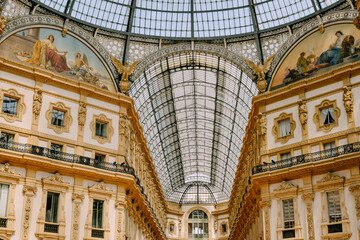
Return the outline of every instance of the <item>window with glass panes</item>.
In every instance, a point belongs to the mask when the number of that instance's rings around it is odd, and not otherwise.
[[[289,152],[281,154],[280,153],[280,158],[281,160],[290,159],[291,157],[291,153]]]
[[[295,226],[294,213],[294,208],[293,199],[287,199],[289,200],[284,200],[282,201],[283,205],[283,218],[284,228],[292,228]]]
[[[59,193],[48,192],[47,194],[46,209],[46,213],[45,220],[46,222],[57,223],[58,221],[58,211],[59,197]]]
[[[335,192],[328,192],[327,195],[328,208],[329,222],[331,223],[338,222],[342,220],[341,210],[340,199],[340,195],[338,191],[333,191]]]
[[[335,156],[336,152],[336,147],[335,142],[331,142],[327,143],[323,144],[323,145],[325,152],[326,157],[330,157]]]
[[[98,200],[94,199],[93,202],[92,220],[92,227],[95,228],[99,228],[99,229],[103,228],[103,215],[104,201],[100,200]]]
[[[285,119],[287,120],[283,120],[278,122],[279,126],[279,131],[280,137],[282,137],[289,136],[291,133],[290,123],[290,119]]]
[[[107,137],[107,123],[99,121],[96,121],[96,134],[95,132],[96,136],[97,136],[105,138]]]
[[[17,115],[17,113],[18,99],[8,96],[4,95],[2,108],[2,112],[4,113],[13,115]]]
[[[57,109],[53,109],[52,112],[52,119],[51,121],[52,125],[63,127],[64,127],[65,112]]]
[[[12,143],[14,140],[14,136],[16,135],[4,132],[1,132],[1,142],[4,143]]]
[[[199,210],[195,210],[189,215],[188,226],[188,235],[189,239],[208,239],[209,235],[208,222],[208,218],[207,214],[203,211]]]
[[[3,217],[7,217],[8,198],[9,194],[9,185],[5,184],[0,184],[0,218]]]
[[[321,114],[322,124],[325,125],[330,124],[335,122],[334,108],[332,107],[328,107],[330,108],[321,109]]]

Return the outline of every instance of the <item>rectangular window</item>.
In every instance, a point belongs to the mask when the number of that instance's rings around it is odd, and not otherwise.
[[[222,233],[226,233],[227,231],[226,224],[222,224],[221,227],[222,225]]]
[[[59,193],[56,193],[48,192],[47,197],[46,208],[46,212],[45,221],[48,222],[53,223],[57,223],[58,221],[57,219],[58,211]]]
[[[295,224],[294,215],[294,210],[293,199],[287,199],[289,200],[284,200],[282,201],[283,205],[283,210],[284,224],[284,228],[294,228]]]
[[[10,134],[5,132],[1,132],[1,140],[0,140],[2,144],[6,144],[11,146],[13,144],[11,144],[14,140],[15,135],[14,134]]]
[[[328,107],[330,108],[321,109],[321,116],[322,124],[325,125],[330,124],[335,122],[334,108],[332,107]]]
[[[52,117],[51,124],[57,126],[64,127],[65,112],[57,109],[53,109],[52,112]]]
[[[18,99],[7,96],[4,95],[2,110],[3,113],[14,115],[16,116],[17,114]]]
[[[280,158],[281,160],[290,159],[291,157],[291,153],[289,152],[281,154],[280,153]]]
[[[335,142],[331,142],[323,144],[324,148],[324,150],[328,150],[331,149],[336,148]]]
[[[103,227],[103,213],[104,201],[100,200],[95,200],[94,198],[93,203],[92,220],[92,226],[93,228],[97,228],[102,229]]]
[[[9,189],[9,185],[4,184],[0,184],[0,217],[7,217],[7,211],[8,201]]]
[[[279,129],[280,137],[283,137],[291,135],[290,123],[290,119],[285,119],[287,120],[283,120],[278,122],[279,126]]]
[[[105,138],[107,137],[106,131],[107,133],[107,123],[102,122],[100,121],[96,121],[96,136],[102,137]]]
[[[62,147],[64,146],[57,144],[51,143],[51,147],[50,151],[51,155],[52,158],[59,159],[61,157]]]
[[[96,153],[95,155],[95,159],[94,164],[95,166],[99,166],[101,164],[105,162],[105,157],[107,156],[100,154]]]
[[[327,195],[328,206],[329,222],[332,223],[338,222],[342,220],[341,210],[340,199],[340,195],[338,191],[333,191],[335,192],[328,192]]]

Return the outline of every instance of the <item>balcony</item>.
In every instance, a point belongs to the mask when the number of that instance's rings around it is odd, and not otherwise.
[[[311,162],[315,162],[348,154],[356,152],[360,152],[360,142],[353,143],[344,145],[334,148],[322,151],[311,153],[301,155],[271,163],[264,164],[253,167],[252,171],[253,175],[256,174],[273,171],[290,167],[302,164]]]
[[[96,238],[104,238],[104,230],[98,229],[92,229],[91,233],[91,237]]]
[[[57,224],[53,224],[45,223],[44,228],[44,232],[54,233],[58,233],[59,225]]]
[[[5,228],[7,227],[7,219],[5,218],[0,218],[0,227]]]

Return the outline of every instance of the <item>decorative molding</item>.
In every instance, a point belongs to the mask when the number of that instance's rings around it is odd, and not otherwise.
[[[45,116],[47,120],[48,124],[47,125],[48,128],[53,130],[55,133],[60,134],[64,132],[70,133],[69,132],[69,130],[71,125],[73,121],[73,119],[71,115],[71,108],[65,106],[65,104],[61,102],[57,102],[59,103],[50,103],[49,109],[46,112]],[[52,114],[54,109],[57,110],[63,111],[64,113],[64,126],[60,126],[54,125],[52,123]]]
[[[4,118],[7,122],[11,123],[17,121],[22,122],[23,114],[24,114],[26,110],[26,106],[24,102],[24,95],[20,94],[14,89],[4,90],[5,89],[0,89],[0,116]],[[4,96],[7,96],[18,100],[17,104],[17,108],[16,115],[8,114],[9,113],[4,113],[2,107],[3,109],[3,104]]]
[[[274,118],[274,124],[272,130],[272,134],[273,134],[275,138],[275,142],[280,142],[283,144],[287,143],[289,139],[294,138],[294,131],[296,127],[296,123],[293,119],[293,117],[292,113],[288,114],[284,113],[281,113],[278,117]],[[282,137],[280,137],[280,121],[290,120],[290,134]]]
[[[308,113],[306,104],[306,100],[302,99],[304,100],[299,101],[298,104],[299,119],[301,124],[303,127],[304,129],[306,125],[308,120]]]
[[[4,33],[0,37],[0,43],[13,34],[21,29],[23,30],[28,28],[35,27],[55,28],[61,32],[65,24],[65,20],[52,15],[44,15],[33,14],[29,15],[18,17],[11,19],[6,25]],[[112,79],[117,79],[119,76],[115,68],[112,63],[110,55],[104,46],[95,38],[82,28],[70,21],[66,24],[67,28],[67,34],[75,36],[88,47],[93,50],[96,55],[102,60],[106,68],[109,69],[110,75],[114,78]],[[113,81],[115,86],[117,85],[115,81]]]
[[[62,184],[69,184],[69,183],[65,181],[63,177],[58,173],[55,173],[55,175],[49,175],[48,177],[44,178],[42,178],[42,181],[45,182],[52,182]]]
[[[323,183],[327,183],[336,181],[340,181],[342,182],[346,179],[343,177],[341,177],[337,175],[333,174],[330,172],[328,172],[327,175],[322,178],[318,181],[316,182],[319,184]]]
[[[296,186],[289,182],[285,181],[284,181],[279,185],[280,186],[273,191],[276,192],[280,192],[290,190],[296,189],[299,187],[297,186]]]
[[[227,234],[228,232],[228,223],[226,221],[222,221],[220,224],[221,228],[220,234],[223,236]],[[226,225],[226,230],[224,233],[223,230],[222,225]]]
[[[25,196],[24,203],[24,212],[23,216],[22,233],[21,240],[28,240],[29,236],[30,225],[31,221],[31,211],[33,203],[33,197],[36,193],[37,192],[37,188],[34,186],[23,185],[23,192]]]
[[[114,133],[114,129],[112,126],[112,120],[107,118],[104,114],[99,114],[101,115],[93,115],[93,119],[90,124],[90,129],[92,133],[92,139],[96,140],[99,144],[110,143],[111,143],[111,139]],[[98,121],[103,122],[107,124],[106,135],[106,137],[101,137],[96,135],[96,121]]]
[[[316,126],[317,131],[322,130],[322,131],[327,132],[331,131],[334,127],[339,125],[339,123],[340,109],[337,107],[336,100],[333,100],[331,101],[327,99],[325,99],[319,104],[315,106],[315,113],[313,117],[313,120]],[[322,109],[331,108],[329,107],[333,107],[334,111],[334,122],[329,124],[323,125],[322,122],[321,115],[321,111]]]
[[[308,236],[309,240],[315,240],[314,226],[313,213],[313,207],[312,207],[315,193],[312,192],[310,193],[304,193],[302,196],[303,201],[305,202],[306,208],[306,218],[308,230]]]
[[[78,240],[78,235],[80,218],[81,210],[81,203],[82,203],[84,199],[84,194],[74,193],[72,194],[73,208],[73,220],[72,227],[72,240]]]
[[[102,181],[100,182],[88,187],[89,191],[98,192],[102,193],[107,192],[107,194],[111,194],[114,192]]]
[[[12,168],[10,168],[10,164],[8,163],[6,163],[2,166],[0,166],[0,175],[10,176],[9,175],[12,177],[18,178],[20,177],[20,173],[18,173]]]
[[[32,108],[35,119],[37,119],[40,113],[42,105],[42,90],[38,88],[35,88],[33,98],[33,104]]]
[[[343,89],[343,97],[344,107],[347,114],[347,117],[348,123],[353,122],[353,94],[351,90],[351,86],[344,86]]]

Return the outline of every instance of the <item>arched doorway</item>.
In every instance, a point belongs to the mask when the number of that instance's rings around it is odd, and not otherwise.
[[[190,213],[188,221],[188,238],[189,240],[194,239],[198,240],[199,239],[209,239],[209,220],[207,215],[204,211],[200,210],[195,210]]]

